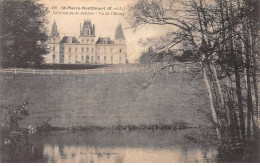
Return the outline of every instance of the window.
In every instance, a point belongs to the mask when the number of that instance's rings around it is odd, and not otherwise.
[[[99,55],[97,58],[98,62],[100,59]]]
[[[55,47],[53,47],[53,51],[55,51]]]
[[[92,54],[94,52],[94,48],[92,48]]]
[[[72,43],[72,38],[70,36],[68,39],[68,43]]]
[[[87,48],[87,52],[89,52],[89,48]]]
[[[89,63],[89,56],[87,54],[86,59],[86,63]]]
[[[111,56],[111,60],[113,63],[113,56]]]
[[[93,56],[91,56],[91,63],[93,63]]]
[[[87,35],[90,35],[90,30],[87,30]]]
[[[77,54],[75,57],[75,61],[77,61],[78,57]]]
[[[106,61],[106,56],[104,56],[104,61]]]
[[[119,51],[121,54],[122,51],[120,47]]]
[[[69,48],[69,54],[71,52],[71,48]]]
[[[89,39],[87,39],[87,44],[89,41]]]
[[[94,40],[92,38],[92,43],[94,43]]]
[[[82,48],[82,54],[84,52],[84,48]]]
[[[83,54],[81,60],[84,61],[84,57]]]
[[[53,54],[53,60],[55,60],[55,54]]]

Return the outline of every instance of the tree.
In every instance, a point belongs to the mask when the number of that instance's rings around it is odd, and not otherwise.
[[[191,50],[184,50],[184,51],[181,56],[178,56],[176,57],[178,61],[182,62],[189,61],[197,61],[201,58],[199,57],[200,55],[198,53]]]
[[[14,1],[9,1],[5,0],[0,2],[1,14],[0,12],[1,18],[0,22],[1,26],[0,36],[1,42],[1,48],[0,59],[1,67],[27,67],[32,65],[36,67],[43,63],[44,59],[42,55],[47,53],[47,44],[48,36],[46,35],[46,31],[45,24],[47,23],[46,16],[48,12],[47,8],[42,4],[40,4],[35,1],[30,0]]]
[[[240,138],[244,141],[251,138],[251,129],[257,126],[255,118],[258,111],[258,91],[256,75],[256,71],[257,65],[255,57],[259,54],[258,50],[259,36],[259,1],[255,0],[183,0],[139,0],[132,6],[129,20],[134,28],[144,24],[154,24],[164,26],[172,26],[173,30],[169,33],[175,37],[164,46],[162,50],[163,51],[181,42],[191,46],[191,51],[199,54],[193,59],[196,61],[201,61],[205,80],[210,97],[212,110],[217,116],[212,116],[217,127],[221,129],[221,135],[223,140],[229,139],[228,134],[236,128],[235,138]],[[255,102],[251,95],[255,95]],[[223,93],[222,87],[227,90]],[[222,82],[227,82],[227,86]],[[168,34],[164,38],[168,38]],[[252,114],[255,110],[256,114]],[[255,134],[259,133],[255,130]]]
[[[156,53],[154,51],[152,47],[149,47],[147,51],[148,52],[143,52],[139,60],[140,62],[140,63],[144,64],[149,65],[152,63],[152,59],[155,57]]]

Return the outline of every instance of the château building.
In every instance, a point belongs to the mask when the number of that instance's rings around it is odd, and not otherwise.
[[[126,45],[126,41],[123,30],[121,24],[118,25],[115,31],[115,36],[114,40],[108,37],[100,37],[96,38],[95,27],[94,23],[92,26],[91,20],[84,20],[82,28],[80,23],[80,33],[78,38],[71,36],[64,36],[60,41],[60,37],[57,26],[56,21],[52,24],[51,37],[49,42],[50,52],[45,57],[45,63],[73,64],[95,63],[102,64],[122,64],[127,63]]]

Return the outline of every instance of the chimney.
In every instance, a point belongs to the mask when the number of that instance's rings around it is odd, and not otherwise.
[[[80,24],[80,36],[81,34],[81,22]]]
[[[93,23],[93,35],[95,35],[95,25]]]

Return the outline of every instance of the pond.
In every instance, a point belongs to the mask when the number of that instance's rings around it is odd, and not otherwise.
[[[209,143],[207,140],[201,142],[190,139],[190,137],[202,132],[197,129],[186,129],[184,130],[156,130],[152,131],[146,130],[104,130],[82,131],[76,131],[74,132],[66,130],[53,131],[43,134],[31,135],[29,139],[31,143],[31,145],[28,150],[20,149],[14,149],[4,144],[4,138],[7,136],[1,135],[1,145],[0,149],[1,154],[0,162],[29,162],[74,163],[111,163],[109,162],[115,163],[124,162],[128,163],[137,162],[167,162],[171,163],[208,162],[222,162],[217,158],[218,152],[214,142]]]
[[[216,149],[202,147],[202,146],[187,138],[187,135],[197,132],[196,129],[188,129],[186,130],[180,130],[176,131],[168,130],[164,131],[160,130],[151,131],[145,130],[137,130],[131,131],[121,130],[106,130],[84,131],[80,131],[74,132],[65,130],[63,131],[54,131],[43,134],[30,136],[30,141],[32,144],[30,150],[24,151],[21,149],[13,149],[4,144],[2,140],[1,147],[1,162],[60,162],[64,163],[79,162],[81,163],[88,162],[155,162],[214,162],[217,153]]]

